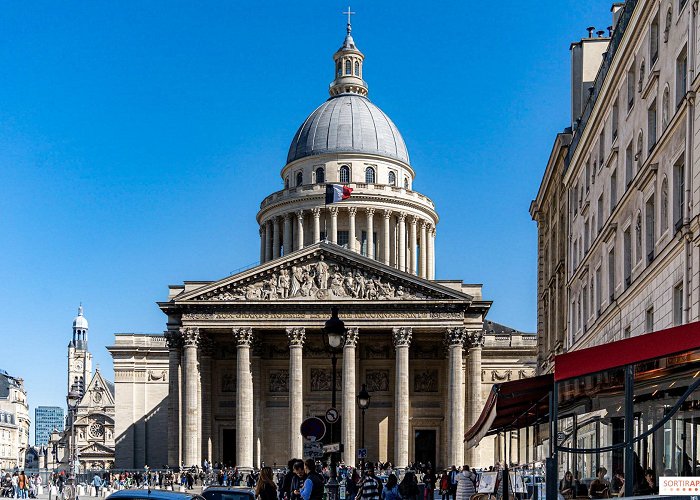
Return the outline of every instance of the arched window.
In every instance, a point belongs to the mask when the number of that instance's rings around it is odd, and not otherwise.
[[[670,32],[672,23],[672,9],[673,8],[669,7],[666,16],[664,32],[664,43],[668,42]]]
[[[345,74],[347,75],[351,75],[352,73],[352,67],[351,62],[348,58],[345,63]]]
[[[390,171],[388,177],[388,181],[389,185],[394,186],[396,186],[396,174],[392,171]]]
[[[409,189],[409,181],[407,177],[405,177],[404,180],[404,189]]]
[[[337,77],[343,76],[342,75],[342,64],[339,60],[337,63]]]
[[[375,179],[376,177],[374,168],[370,167],[369,166],[366,170],[365,175],[365,182],[369,184],[370,183],[375,183]]]
[[[289,177],[286,177],[284,183],[284,185],[285,189],[289,189]]]
[[[324,168],[320,167],[318,168],[317,168],[315,172],[316,176],[316,184],[320,184],[325,182],[325,175]]]
[[[668,227],[668,184],[667,179],[665,176],[662,182],[661,195],[661,233],[664,233]]]
[[[344,165],[340,167],[339,174],[339,181],[342,183],[349,183],[350,181],[350,170],[348,166]]]
[[[358,61],[356,61],[354,65],[355,71],[355,76],[359,77],[360,75],[360,65]]]
[[[303,181],[303,175],[301,171],[298,171],[296,175],[296,186],[301,186]]]
[[[662,129],[666,128],[669,122],[670,100],[670,93],[669,88],[667,85],[664,90],[662,101]]]

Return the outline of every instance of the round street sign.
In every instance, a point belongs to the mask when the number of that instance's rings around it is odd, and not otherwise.
[[[324,437],[326,430],[325,424],[320,418],[314,417],[309,417],[302,422],[300,428],[300,432],[305,439],[320,441]]]
[[[325,416],[326,421],[330,424],[332,424],[338,421],[339,417],[339,413],[337,409],[335,408],[329,408],[326,413]]]

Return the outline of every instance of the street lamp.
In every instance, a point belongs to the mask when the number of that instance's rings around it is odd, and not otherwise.
[[[365,449],[365,411],[369,408],[371,396],[366,389],[366,384],[362,384],[361,390],[357,396],[357,400],[358,406],[362,411],[361,428],[361,448]],[[361,462],[361,469],[363,476],[364,474],[365,457],[363,455]]]
[[[331,309],[331,318],[325,323],[325,327],[322,330],[324,344],[331,355],[332,367],[332,408],[336,408],[336,377],[337,355],[342,349],[345,339],[346,331],[344,323],[338,316],[338,307],[334,306]],[[339,485],[337,481],[337,472],[334,452],[332,452],[330,457],[331,461],[330,477],[327,483],[328,495],[328,500],[338,500]],[[331,436],[333,436],[333,424],[331,424]]]
[[[77,408],[81,398],[81,393],[77,390],[77,386],[74,384],[69,392],[67,396],[67,404],[70,415],[71,423],[71,434],[69,450],[69,455],[70,473],[69,480],[72,480],[71,484],[75,484],[76,463],[77,459],[76,455],[77,453],[77,448],[75,440],[75,423]]]

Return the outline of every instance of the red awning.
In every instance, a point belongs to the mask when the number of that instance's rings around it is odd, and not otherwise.
[[[687,324],[585,349],[573,351],[555,357],[555,380],[559,381],[599,372],[610,369],[692,350],[700,349],[700,321]]]
[[[547,418],[549,411],[549,393],[552,389],[554,377],[551,373],[535,377],[496,384],[492,388],[483,410],[478,420],[465,434],[465,440],[469,447],[476,446],[484,436],[497,433],[506,430],[516,429],[532,425]]]

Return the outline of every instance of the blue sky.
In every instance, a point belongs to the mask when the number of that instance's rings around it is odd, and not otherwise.
[[[167,297],[167,284],[220,278],[258,259],[259,243],[255,215],[262,198],[281,187],[280,174],[292,136],[305,117],[326,98],[333,72],[332,53],[342,44],[345,4],[319,0],[300,2],[155,1],[1,2],[0,37],[0,264],[1,368],[25,379],[31,405],[64,405],[66,386],[66,347],[78,304],[82,301],[90,324],[90,343],[97,365],[111,379],[111,359],[105,349],[116,332],[162,332],[166,320],[154,303]],[[360,0],[352,3],[354,40],[366,56],[364,75],[370,87],[369,97],[391,117],[404,136],[417,176],[414,187],[434,200],[441,218],[436,238],[437,277],[484,284],[485,298],[495,301],[488,318],[529,332],[536,329],[536,226],[528,216],[555,134],[569,122],[569,43],[585,35],[587,25],[604,28],[611,24],[610,2],[546,0],[535,2],[393,2]]]

